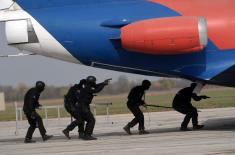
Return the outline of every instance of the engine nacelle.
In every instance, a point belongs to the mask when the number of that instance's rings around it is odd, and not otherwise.
[[[202,51],[206,46],[208,42],[207,30],[207,26],[205,18],[201,17],[192,17],[180,16],[178,17],[174,17],[154,19],[150,19],[137,22],[133,23],[121,28],[121,37],[122,47],[127,50],[130,51],[149,54],[164,55],[170,55],[183,54]]]
[[[9,45],[19,44],[26,43],[39,43],[39,41],[36,34],[31,21],[30,19],[21,19],[19,20],[7,21],[5,22],[5,26],[6,38]]]

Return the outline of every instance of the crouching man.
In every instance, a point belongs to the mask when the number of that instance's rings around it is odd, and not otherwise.
[[[195,100],[196,101],[200,101],[201,99],[205,99],[210,98],[204,95],[198,96],[197,95],[197,94],[193,92],[197,84],[196,83],[192,83],[190,87],[187,87],[182,89],[178,92],[174,98],[173,103],[173,108],[177,111],[185,115],[185,117],[181,125],[180,131],[190,131],[187,126],[190,121],[191,117],[192,119],[193,129],[196,130],[200,129],[204,127],[204,125],[199,125],[198,122],[198,113],[196,108],[194,107],[193,106],[191,102],[191,98]]]

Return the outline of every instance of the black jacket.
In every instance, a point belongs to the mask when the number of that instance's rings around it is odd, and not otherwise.
[[[99,84],[97,84],[94,86],[89,85],[85,85],[85,87],[80,90],[79,99],[78,99],[79,104],[88,105],[91,103],[94,96],[94,94],[99,92],[103,89],[106,84],[107,86],[107,84],[103,82]]]
[[[77,101],[78,102],[79,95],[81,88],[83,88],[86,82],[86,80],[84,79],[82,79],[79,84],[76,84],[71,87],[70,88],[65,96],[65,104],[66,104],[65,106],[69,107],[69,109],[73,108],[73,110],[76,106]]]
[[[32,114],[31,113],[36,111],[34,110],[40,106],[40,105],[38,101],[40,96],[40,93],[42,93],[35,88],[31,88],[26,94],[24,98],[24,102],[23,109],[24,113],[28,114]]]
[[[78,84],[73,85],[75,86],[70,87],[69,91],[68,92],[65,96],[65,97],[71,104],[75,104],[78,100],[79,94],[79,90],[80,92],[81,86]]]
[[[130,103],[135,106],[139,106],[145,104],[144,100],[142,100],[143,94],[144,96],[145,91],[143,87],[144,86],[137,86],[133,88],[132,88],[128,96],[128,103]]]
[[[191,98],[192,98],[196,101],[202,100],[201,99],[201,97],[194,93],[193,92],[194,89],[190,87],[186,87],[186,88],[181,89],[176,95],[174,98],[173,103],[173,107],[186,107],[190,106],[190,107],[192,106],[191,102]]]

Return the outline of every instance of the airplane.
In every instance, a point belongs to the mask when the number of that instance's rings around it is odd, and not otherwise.
[[[15,47],[23,51],[29,51],[35,54],[94,67],[151,76],[170,77],[188,79],[202,85],[207,84],[212,84],[233,87],[235,87],[235,0],[0,0],[0,22],[5,22],[5,33],[8,45]]]

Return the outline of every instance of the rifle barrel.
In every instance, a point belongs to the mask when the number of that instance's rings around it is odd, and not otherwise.
[[[150,107],[155,107],[168,108],[173,108],[171,107],[164,106],[158,105],[146,105]]]

